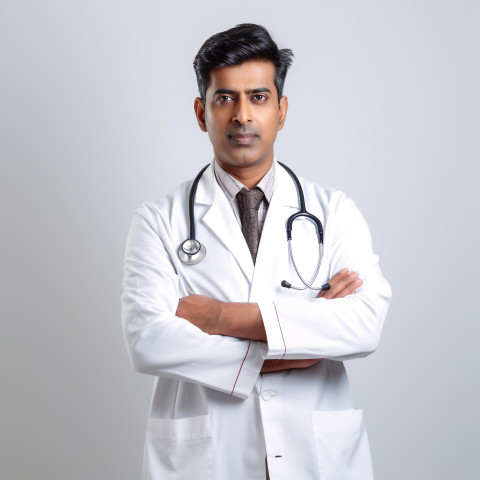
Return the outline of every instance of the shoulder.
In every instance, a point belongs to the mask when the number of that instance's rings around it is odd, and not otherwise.
[[[335,211],[347,204],[354,203],[352,199],[348,197],[346,193],[334,187],[324,187],[313,181],[300,177],[299,179],[305,194],[306,200],[310,203],[320,203],[322,206],[330,211]]]
[[[307,211],[319,217],[324,223],[325,234],[330,237],[332,242],[339,238],[343,238],[347,235],[354,235],[357,242],[365,242],[370,245],[371,240],[369,228],[364,216],[357,206],[353,199],[348,196],[342,191],[332,187],[325,188],[312,181],[301,179],[302,186],[305,193],[305,199]]]
[[[362,214],[353,199],[348,196],[345,192],[333,187],[323,187],[315,182],[300,178],[300,182],[304,191],[305,197],[306,209],[311,213],[320,217],[325,223],[325,228],[328,224],[329,229],[342,229],[347,228],[351,225],[365,224],[365,220]]]
[[[162,222],[176,214],[179,209],[185,210],[188,206],[188,199],[191,186],[193,180],[188,180],[179,185],[166,195],[154,201],[147,201],[142,204],[136,209],[134,214],[143,218],[152,224]]]

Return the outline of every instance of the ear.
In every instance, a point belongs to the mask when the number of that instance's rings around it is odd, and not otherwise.
[[[285,121],[288,108],[288,99],[286,96],[282,96],[280,100],[279,107],[279,121],[278,130],[280,130],[283,128]]]
[[[201,98],[197,97],[195,100],[194,105],[194,109],[197,120],[198,123],[200,128],[203,132],[207,132],[207,130],[205,118],[205,109],[204,104]]]

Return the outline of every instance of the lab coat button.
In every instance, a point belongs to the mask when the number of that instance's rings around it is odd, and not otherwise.
[[[271,390],[267,390],[263,392],[262,391],[261,397],[262,395],[263,400],[268,401],[271,399],[276,396],[276,392]]]

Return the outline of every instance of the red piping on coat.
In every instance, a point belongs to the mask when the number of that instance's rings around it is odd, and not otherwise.
[[[286,353],[286,346],[284,337],[279,318],[278,313],[276,306],[274,302],[272,302],[274,306],[277,318],[277,319],[282,337],[282,338],[284,345],[284,353],[282,357],[280,358],[282,359],[285,357]]]
[[[243,367],[244,363],[246,359],[247,358],[251,343],[251,341],[250,339],[247,350],[241,365],[238,373],[232,390],[230,394],[233,395],[239,376]]]

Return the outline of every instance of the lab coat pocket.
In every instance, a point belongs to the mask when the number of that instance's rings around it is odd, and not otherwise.
[[[162,478],[177,479],[203,480],[212,478],[213,464],[212,429],[209,415],[177,419],[167,419],[149,418],[145,454],[145,469],[144,480],[150,480]]]
[[[329,411],[312,411],[312,418],[318,466],[321,480],[373,480],[373,476],[370,453],[367,436],[363,421],[363,412],[359,410],[351,410]]]

